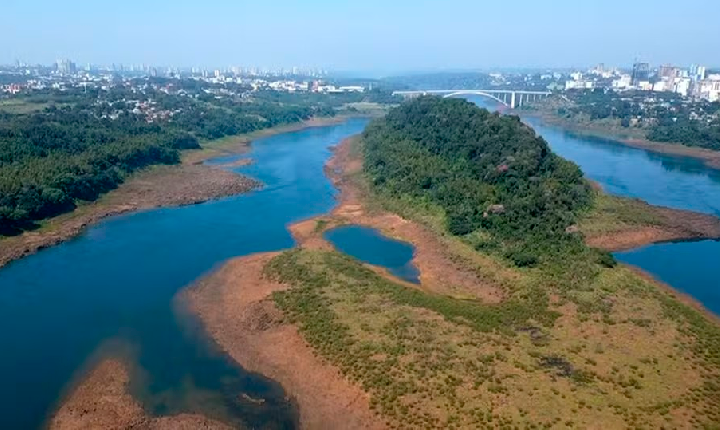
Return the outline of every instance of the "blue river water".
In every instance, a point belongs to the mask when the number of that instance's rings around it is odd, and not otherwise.
[[[651,204],[711,214],[720,216],[720,171],[706,167],[702,161],[690,158],[653,153],[645,150],[628,147],[610,139],[583,136],[557,127],[548,126],[538,119],[526,116],[523,120],[548,142],[554,152],[580,165],[586,177],[599,183],[607,192],[617,195],[642,199]],[[667,243],[651,245],[638,249],[614,254],[618,260],[641,268],[674,288],[699,300],[708,309],[720,315],[720,241],[707,241]],[[477,97],[466,98],[482,107],[494,110],[498,108],[496,103]]]
[[[560,155],[579,164],[586,176],[600,183],[607,192],[618,195],[639,198],[655,205],[684,209],[720,216],[720,171],[708,168],[699,160],[651,153],[640,149],[630,148],[608,139],[583,137],[555,128],[544,126],[538,121],[530,119],[529,123],[549,142],[552,149]],[[633,250],[614,254],[618,260],[641,268],[673,287],[696,298],[708,309],[720,315],[720,241],[683,242],[656,244]]]
[[[367,263],[384,267],[392,274],[408,282],[418,284],[420,272],[412,262],[414,251],[413,245],[386,237],[376,229],[355,225],[335,227],[325,232],[324,237],[334,245],[338,250]]]
[[[112,218],[92,227],[75,239],[10,264],[0,271],[0,346],[0,429],[29,429],[41,427],[77,374],[109,339],[127,346],[135,363],[131,390],[153,414],[200,412],[233,424],[269,428],[295,428],[298,414],[279,385],[258,375],[245,372],[208,341],[191,316],[185,315],[173,300],[177,292],[228,258],[259,252],[293,247],[294,243],[286,228],[288,223],[329,211],[334,204],[336,192],[322,171],[330,146],[362,130],[368,120],[356,119],[335,126],[313,128],[256,140],[249,155],[256,163],[237,170],[263,181],[265,188],[249,194],[200,205],[155,210]],[[238,400],[241,393],[266,400],[262,405]]]
[[[297,424],[297,410],[277,383],[239,368],[204,336],[197,322],[173,300],[177,292],[230,257],[291,247],[294,243],[286,228],[288,223],[331,210],[336,192],[323,173],[323,165],[329,154],[328,146],[362,130],[368,121],[354,119],[343,124],[288,133],[255,141],[250,155],[256,163],[236,169],[261,180],[267,186],[256,192],[201,205],[149,211],[109,219],[89,229],[78,238],[13,263],[0,270],[0,346],[0,429],[20,429],[41,427],[73,380],[104,345],[122,345],[134,362],[131,392],[154,414],[198,412],[238,425],[293,429]],[[597,181],[610,193],[640,198],[655,204],[720,215],[720,174],[691,159],[651,154],[603,139],[582,137],[527,119],[557,153],[578,163],[589,178]],[[716,264],[720,259],[720,242],[703,242],[656,245],[617,255],[620,260],[637,265],[703,302],[708,308],[720,313],[719,281]],[[383,238],[362,232],[347,243],[384,243]],[[239,393],[266,400],[262,405],[238,401]],[[384,262],[389,267],[404,267],[404,262]],[[399,252],[409,259],[413,250]]]

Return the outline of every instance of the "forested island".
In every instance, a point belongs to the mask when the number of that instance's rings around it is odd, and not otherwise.
[[[547,428],[555,426],[586,428],[602,423],[605,428],[711,427],[720,420],[720,328],[716,321],[630,268],[617,264],[609,253],[586,245],[586,234],[612,234],[624,228],[663,228],[683,213],[666,214],[641,202],[606,196],[586,182],[578,166],[553,154],[547,143],[516,117],[496,115],[463,100],[420,97],[390,111],[385,118],[374,121],[359,138],[348,140],[338,148],[328,170],[342,191],[338,207],[330,214],[291,227],[299,246],[296,250],[237,259],[192,290],[194,306],[213,334],[235,359],[282,382],[311,415],[344,416],[347,421],[364,420],[370,428]],[[362,224],[414,245],[421,286],[408,284],[334,250],[322,238],[323,231],[344,224]],[[292,366],[269,355],[263,345],[271,343],[275,349],[293,346],[295,353]],[[304,380],[322,380],[325,396]],[[296,368],[305,369],[301,379],[294,377]],[[336,368],[345,378],[329,378]],[[367,394],[368,401],[359,400],[358,389]],[[243,326],[242,333],[226,330],[230,327]],[[715,217],[701,216],[716,226]],[[266,367],[256,357],[270,361]]]
[[[286,124],[295,124],[317,117],[331,117],[340,112],[352,114],[359,112],[352,105],[358,102],[389,102],[394,99],[387,92],[376,91],[365,94],[286,94],[270,91],[252,93],[252,97],[242,96],[244,87],[230,88],[225,85],[211,85],[191,80],[171,80],[158,78],[132,80],[107,90],[74,88],[61,91],[49,89],[0,100],[0,236],[17,234],[37,227],[39,221],[73,210],[79,203],[94,201],[102,194],[115,188],[134,172],[150,165],[179,163],[181,150],[200,148],[200,143],[230,136],[241,135]]]
[[[690,101],[677,94],[668,92],[650,93],[639,91],[630,91],[621,93],[610,90],[597,89],[595,90],[575,90],[524,106],[527,112],[537,111],[546,115],[549,120],[578,131],[604,132],[609,135],[627,139],[644,140],[648,142],[683,145],[687,147],[720,151],[720,102]]]

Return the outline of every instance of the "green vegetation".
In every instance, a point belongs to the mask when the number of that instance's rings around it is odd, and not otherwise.
[[[658,292],[625,269],[613,269],[607,285],[620,285],[628,291],[614,291],[615,307],[605,318],[594,313],[578,320],[573,303],[549,304],[556,314],[544,324],[533,319],[532,311],[515,320],[504,320],[520,309],[506,303],[494,307],[474,300],[462,300],[405,287],[390,281],[340,253],[305,250],[288,251],[272,260],[265,268],[267,275],[293,287],[274,294],[274,300],[322,358],[333,364],[370,394],[370,407],[387,418],[391,428],[544,428],[561,425],[586,429],[601,420],[609,428],[650,428],[709,425],[719,418],[715,405],[719,405],[716,358],[718,329],[701,316]],[[706,341],[695,344],[684,339],[685,334],[695,336],[697,330]],[[676,336],[675,320],[684,330]],[[670,320],[667,312],[677,313]]]
[[[666,217],[661,216],[646,203],[640,200],[613,196],[598,190],[595,194],[593,210],[583,215],[579,223],[579,227],[583,234],[590,236],[595,235],[610,234],[617,231],[630,230],[634,227],[642,226],[673,227]]]
[[[553,154],[545,141],[515,117],[493,114],[464,100],[422,97],[391,111],[384,119],[375,122],[364,132],[365,154],[365,168],[375,191],[393,196],[406,196],[438,205],[445,211],[448,231],[457,235],[466,235],[480,229],[489,233],[488,240],[476,245],[485,249],[497,250],[521,266],[531,266],[546,257],[563,257],[570,251],[581,247],[581,238],[565,231],[576,222],[577,215],[591,204],[591,190],[576,165]]]
[[[116,187],[128,173],[151,164],[167,164],[179,162],[178,150],[199,147],[197,139],[190,134],[164,129],[157,125],[152,125],[128,115],[115,121],[99,119],[87,113],[80,107],[50,108],[42,112],[23,115],[0,114],[0,234],[10,234],[32,226],[34,221],[65,212],[75,207],[75,200],[94,200],[100,194]]]
[[[720,102],[695,102],[691,103],[674,93],[654,93],[649,95],[645,92],[631,92],[619,93],[612,91],[595,90],[570,92],[564,99],[551,98],[533,106],[549,110],[560,118],[578,124],[586,124],[591,128],[595,126],[605,128],[614,133],[627,135],[631,137],[642,137],[654,142],[682,144],[688,146],[716,150],[720,150]]]
[[[394,282],[340,253],[300,249],[282,253],[266,266],[266,275],[293,287],[274,295],[275,301],[318,354],[364,388],[370,394],[370,406],[384,416],[392,428],[589,428],[601,423],[607,428],[713,428],[720,420],[720,326],[624,266],[616,266],[610,256],[585,247],[576,229],[612,230],[613,223],[655,225],[661,221],[639,203],[593,193],[579,178],[565,187],[542,188],[544,182],[557,178],[554,167],[577,168],[559,161],[514,118],[501,119],[461,101],[420,98],[392,111],[386,120],[374,122],[352,150],[365,154],[366,174],[346,178],[360,185],[366,204],[399,213],[437,233],[452,262],[479,274],[480,279],[504,290],[504,300],[497,304],[434,293],[443,289],[424,284],[421,291]],[[501,219],[485,224],[486,216],[468,217],[472,231],[451,231],[458,206],[477,204],[482,214],[490,204],[507,204],[504,211],[491,214]],[[500,173],[510,172],[513,161],[520,164],[512,178],[514,196]],[[507,251],[530,247],[534,252],[514,258]],[[528,234],[525,239],[507,228],[516,225]],[[567,199],[567,190],[581,190],[578,200]],[[548,208],[559,213],[542,215],[531,207]],[[521,219],[503,221],[500,217],[515,213]],[[492,168],[503,162],[509,166],[501,171]],[[523,197],[522,205],[511,201],[518,195]],[[468,191],[478,189],[485,200]],[[519,225],[525,218],[533,227]],[[550,166],[538,172],[535,165]],[[529,192],[539,186],[543,193]],[[574,175],[559,175],[573,181]]]
[[[367,95],[355,94],[326,95],[310,94],[283,94],[271,91],[254,93],[254,99],[235,95],[217,96],[213,91],[226,95],[227,88],[210,88],[207,93],[197,82],[188,80],[168,82],[159,80],[150,84],[180,86],[177,93],[169,94],[144,82],[133,82],[135,90],[120,85],[109,91],[70,89],[61,92],[52,90],[25,95],[0,101],[0,236],[16,234],[37,227],[37,221],[72,210],[82,201],[94,201],[99,195],[117,187],[130,173],[150,165],[178,163],[180,159],[179,150],[200,148],[199,142],[253,132],[285,124],[293,124],[318,116],[333,116],[344,103],[393,100],[386,92],[374,91]],[[178,91],[197,91],[194,97]]]

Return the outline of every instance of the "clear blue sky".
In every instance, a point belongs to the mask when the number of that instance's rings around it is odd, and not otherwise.
[[[629,65],[636,56],[652,63],[703,64],[720,66],[720,0],[509,0],[370,0],[354,1],[332,0],[131,0],[109,1],[44,0],[3,0],[0,10],[0,64],[16,60],[49,63],[58,58],[69,58],[81,63],[141,63],[186,66],[317,66],[340,70],[388,72],[420,70],[589,65],[600,62],[615,65]]]

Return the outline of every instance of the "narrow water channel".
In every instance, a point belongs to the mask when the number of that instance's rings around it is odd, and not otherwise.
[[[178,291],[230,257],[292,247],[294,243],[285,226],[291,222],[329,211],[334,204],[335,190],[323,173],[323,166],[330,153],[328,148],[346,137],[360,132],[368,121],[359,119],[335,125],[282,134],[256,141],[249,155],[256,163],[237,170],[263,181],[265,188],[249,194],[200,205],[149,211],[109,219],[91,228],[76,239],[15,262],[0,270],[0,346],[0,429],[31,429],[41,427],[86,361],[107,339],[117,339],[131,350],[136,363],[131,389],[151,413],[200,412],[233,424],[269,428],[295,428],[298,412],[286,399],[281,386],[267,379],[244,371],[212,346],[192,317],[180,311],[172,300]],[[240,393],[266,400],[262,405],[237,401]]]

